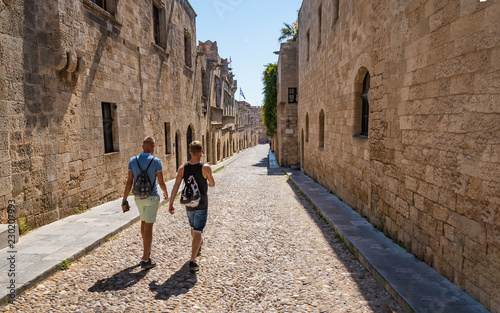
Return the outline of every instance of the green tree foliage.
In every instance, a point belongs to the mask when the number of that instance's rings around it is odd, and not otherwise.
[[[277,63],[268,63],[265,67],[262,80],[264,85],[263,92],[264,96],[263,113],[263,122],[267,129],[267,136],[272,137],[275,135],[277,127]]]
[[[284,26],[281,30],[281,36],[277,39],[281,42],[287,38],[287,42],[291,42],[296,41],[298,34],[298,21],[297,21],[293,24],[284,23],[285,28]]]

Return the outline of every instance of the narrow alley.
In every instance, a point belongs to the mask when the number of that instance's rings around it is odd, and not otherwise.
[[[200,269],[195,275],[188,271],[187,264],[190,247],[189,227],[184,207],[176,200],[176,214],[170,215],[165,206],[159,211],[154,233],[152,258],[159,266],[148,271],[142,271],[138,265],[142,248],[138,222],[121,232],[87,255],[69,265],[68,270],[60,271],[19,297],[15,303],[0,308],[4,312],[277,312],[401,312],[399,305],[370,274],[366,268],[336,239],[334,231],[325,223],[282,171],[268,168],[268,145],[259,145],[247,150],[232,163],[214,174],[217,186],[209,190],[209,216],[204,235],[204,245],[199,259]]]

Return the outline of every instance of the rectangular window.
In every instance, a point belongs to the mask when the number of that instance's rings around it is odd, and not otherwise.
[[[160,45],[160,13],[161,9],[159,9],[154,3],[153,6],[153,28],[154,40],[155,44]]]
[[[297,103],[297,88],[289,88],[288,91],[288,103]]]
[[[206,98],[208,97],[208,92],[207,79],[207,75],[205,70],[203,70],[201,71],[202,81],[202,96]]]
[[[184,41],[185,59],[185,65],[190,68],[192,67],[192,50],[191,36],[190,34],[186,32],[184,37]]]
[[[104,10],[112,16],[115,16],[117,4],[119,0],[82,0],[83,5],[88,9],[96,13],[102,18],[109,18],[109,16],[105,15],[101,15],[102,11],[103,10]],[[115,20],[111,19],[115,22],[117,21]]]
[[[109,103],[102,103],[102,113],[103,127],[104,141],[105,149],[105,153],[109,153],[114,152],[113,143],[113,121],[111,108],[111,104]]]
[[[94,3],[105,10],[107,10],[106,5],[106,0],[92,0],[93,4]]]
[[[171,134],[170,127],[170,123],[166,123],[168,122],[164,123],[165,133],[165,151],[166,155],[172,154],[171,153],[171,137],[170,139]]]

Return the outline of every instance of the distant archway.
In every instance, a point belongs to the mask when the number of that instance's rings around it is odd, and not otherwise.
[[[186,137],[187,147],[187,160],[190,161],[191,159],[191,155],[189,151],[189,146],[190,144],[193,140],[193,132],[191,126],[192,125],[188,126]]]
[[[220,138],[217,143],[217,161],[219,162],[221,159],[221,145]]]
[[[211,143],[209,136],[209,132],[207,130],[206,135],[206,148],[205,152],[207,160],[207,162],[208,164],[211,160],[210,154],[211,152],[211,147],[210,149]]]
[[[308,142],[309,140],[309,117],[308,113],[306,113],[305,124],[305,129],[306,127],[305,134],[305,141]]]
[[[175,152],[176,164],[176,168],[177,170],[180,166],[180,144],[179,140],[180,136],[179,132],[176,132],[175,137]]]

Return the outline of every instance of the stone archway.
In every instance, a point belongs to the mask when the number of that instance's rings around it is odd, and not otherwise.
[[[220,138],[217,142],[217,161],[218,163],[221,159],[221,145]]]
[[[304,166],[304,142],[305,144],[304,135],[304,129],[302,129],[301,132],[301,151],[300,164],[303,169]]]
[[[187,150],[186,148],[187,156],[187,160],[190,161],[191,157],[191,155],[189,151],[189,146],[190,144],[193,140],[193,132],[191,126],[192,125],[189,125],[187,131],[186,136]]]
[[[179,132],[176,132],[175,137],[175,154],[176,164],[176,168],[177,170],[180,166],[181,161],[180,158],[180,136]]]

